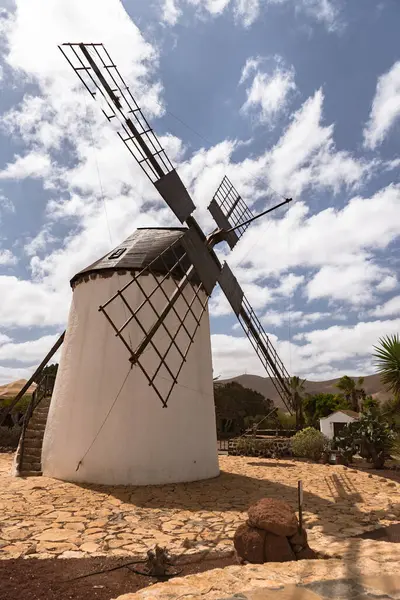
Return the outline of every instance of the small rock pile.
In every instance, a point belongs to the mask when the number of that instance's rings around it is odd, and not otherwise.
[[[264,498],[249,507],[248,518],[247,522],[239,526],[234,535],[234,545],[239,561],[261,564],[267,562],[281,562],[317,558],[316,554],[307,544],[307,534],[304,529],[300,530],[296,514],[285,501],[269,498]]]

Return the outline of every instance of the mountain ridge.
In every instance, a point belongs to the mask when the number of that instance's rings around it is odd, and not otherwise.
[[[286,410],[286,409],[279,395],[274,386],[272,379],[268,377],[262,377],[257,375],[243,374],[238,376],[217,381],[217,383],[221,383],[236,382],[244,386],[260,393],[266,398],[270,398],[279,409]],[[377,374],[365,376],[363,386],[367,395],[370,395],[375,398],[380,402],[384,402],[392,397],[391,393],[386,391],[380,380],[380,376]],[[314,394],[321,393],[331,393],[335,394],[340,392],[334,385],[340,380],[340,377],[331,380],[315,381],[306,381],[305,386],[306,393]],[[359,377],[351,377],[356,380]]]
[[[225,379],[217,380],[217,383],[227,383],[233,381],[239,383],[245,387],[256,391],[260,393],[266,398],[271,399],[277,407],[285,410],[285,407],[281,399],[274,386],[272,379],[268,377],[262,377],[257,375],[243,374],[235,377]],[[367,395],[371,395],[382,403],[392,397],[391,393],[386,391],[380,380],[380,376],[376,374],[364,377],[364,382],[363,386]],[[339,391],[335,386],[340,378],[320,381],[306,381],[305,388],[306,393],[338,393]],[[21,379],[0,386],[0,400],[13,397],[20,391],[27,380]],[[37,385],[33,384],[29,389],[27,393],[32,393]],[[359,377],[353,377],[355,380]]]
[[[15,397],[22,388],[26,384],[27,380],[25,379],[19,379],[21,380],[14,381],[0,386],[0,399],[6,399]],[[26,393],[30,394],[36,389],[36,384],[32,384],[28,389]]]

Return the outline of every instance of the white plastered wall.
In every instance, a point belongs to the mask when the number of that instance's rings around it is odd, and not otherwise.
[[[327,417],[320,419],[320,429],[323,434],[330,439],[334,439],[334,423],[352,423],[356,419],[344,413],[340,412],[335,412]]]
[[[175,386],[166,408],[162,408],[162,403],[137,365],[130,369],[129,354],[98,307],[106,301],[132,277],[128,274],[120,275],[114,273],[110,278],[98,277],[78,284],[75,288],[53,396],[45,432],[42,455],[42,467],[44,475],[65,480],[110,484],[133,484],[142,485],[189,481],[214,477],[219,474],[213,392],[211,347],[208,310],[204,313],[197,333],[179,377],[179,385]],[[119,326],[125,321],[129,314],[119,299],[110,307],[113,318]],[[144,299],[136,284],[132,284],[125,293],[132,307],[138,306]],[[127,328],[133,347],[137,346],[143,335],[133,320]],[[165,306],[166,298],[159,290],[151,297],[158,310]],[[165,348],[170,340],[162,327],[157,333],[158,347]],[[154,321],[154,314],[148,306],[141,314],[146,326]],[[153,286],[151,277],[141,277],[141,284],[148,292]],[[172,328],[177,326],[179,319],[171,312],[166,319]],[[145,357],[148,365],[155,362],[155,353],[149,348]],[[176,287],[170,279],[162,285],[169,295]],[[171,378],[164,367],[160,372],[162,386]],[[188,308],[181,298],[176,305],[180,315]],[[177,339],[183,347],[188,341],[182,330]],[[178,360],[177,351],[170,360]],[[187,288],[187,298],[191,297]]]

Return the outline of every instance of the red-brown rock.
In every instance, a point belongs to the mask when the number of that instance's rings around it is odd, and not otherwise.
[[[294,535],[289,538],[289,541],[291,545],[295,552],[298,551],[307,546],[307,533],[305,529],[302,529],[301,532],[297,531]],[[298,550],[295,549],[297,546]]]
[[[239,559],[248,561],[252,563],[262,564],[264,561],[264,547],[266,532],[262,530],[249,527],[246,523],[239,526],[234,535],[234,546]]]
[[[251,506],[248,511],[249,519],[249,525],[275,534],[279,536],[284,536],[289,537],[296,534],[298,527],[298,522],[296,514],[292,509],[289,504],[281,500],[270,498],[263,498]]]
[[[318,557],[317,553],[309,547],[308,546],[304,548],[300,551],[301,552],[296,553],[296,559],[299,560],[306,560],[317,559]]]
[[[280,562],[293,561],[297,559],[292,549],[288,540],[285,536],[279,536],[269,532],[266,532],[265,542],[264,549],[264,562]]]

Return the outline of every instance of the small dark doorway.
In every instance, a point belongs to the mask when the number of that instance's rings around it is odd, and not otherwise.
[[[347,423],[338,422],[334,422],[333,425],[334,433],[334,437],[337,437],[341,432],[347,424]]]

